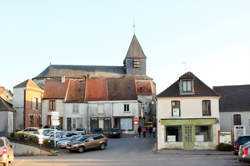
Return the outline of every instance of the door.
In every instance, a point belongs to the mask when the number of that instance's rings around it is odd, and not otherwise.
[[[184,148],[193,148],[194,144],[193,135],[193,129],[192,125],[185,125],[184,128]]]
[[[68,131],[72,130],[71,123],[71,118],[67,118],[67,129]]]
[[[104,120],[103,119],[99,119],[99,128],[105,129],[104,128]]]

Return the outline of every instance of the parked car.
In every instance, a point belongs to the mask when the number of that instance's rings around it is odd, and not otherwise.
[[[244,144],[239,147],[238,158],[239,161],[250,161],[250,141]]]
[[[69,143],[70,144],[73,140],[75,140],[80,137],[82,136],[80,135],[74,135],[72,136],[67,138],[61,139],[62,140],[58,141],[57,146],[62,149],[65,149]]]
[[[39,128],[40,132],[38,131],[31,134],[28,136],[34,136],[39,137],[39,135],[42,135],[43,140],[44,139],[48,139],[52,133],[53,132],[55,131],[52,129],[46,128],[44,129],[40,129]]]
[[[81,153],[85,151],[86,150],[95,148],[99,148],[100,150],[104,150],[106,147],[108,143],[108,139],[102,134],[95,134],[97,135],[84,136],[80,138],[82,139],[77,139],[71,143],[71,144],[67,146],[67,149],[71,151],[79,151]]]
[[[114,138],[112,137],[120,138],[121,137],[121,133],[120,129],[116,128],[111,128],[110,132],[109,130],[108,136]]]
[[[97,128],[95,129],[94,129],[92,133],[95,134],[103,134],[103,129],[101,128]]]
[[[34,127],[29,127],[27,128],[26,128],[23,130],[16,132],[18,133],[22,133],[26,135],[29,135],[35,133],[33,132],[38,132],[38,128]]]
[[[14,161],[14,154],[13,147],[10,143],[8,139],[5,137],[0,137],[0,163],[4,165],[2,166],[8,166],[9,163],[13,163]]]
[[[235,142],[234,145],[234,154],[237,155],[238,155],[239,149],[240,146],[248,142],[249,140],[250,142],[250,136],[239,136]]]

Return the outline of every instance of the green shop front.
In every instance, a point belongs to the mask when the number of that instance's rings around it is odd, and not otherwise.
[[[160,121],[162,137],[162,141],[157,143],[161,143],[163,148],[170,149],[214,149],[217,144],[217,137],[219,128],[219,124],[217,119],[215,118],[200,118],[178,119],[174,118],[176,119],[161,119]]]

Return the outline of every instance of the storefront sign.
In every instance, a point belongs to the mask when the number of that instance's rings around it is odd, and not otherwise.
[[[198,142],[204,142],[204,135],[195,135],[195,141]]]
[[[167,137],[167,141],[170,142],[176,142],[176,136],[174,135],[168,135]]]

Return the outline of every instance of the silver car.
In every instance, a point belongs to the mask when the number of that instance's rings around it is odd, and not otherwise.
[[[9,163],[13,163],[14,161],[14,152],[12,148],[14,147],[10,144],[10,143],[8,139],[5,137],[0,137],[0,163],[4,165],[2,166],[8,166]]]
[[[238,158],[239,161],[250,161],[250,141],[244,144],[239,147]]]

